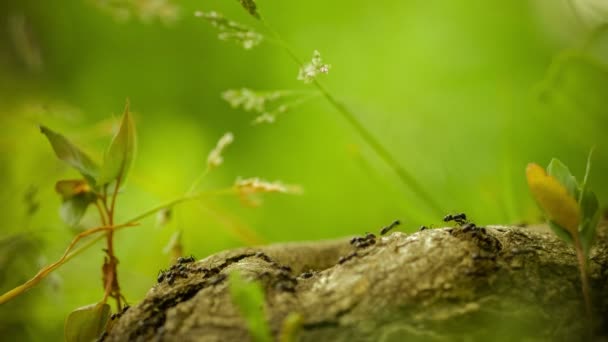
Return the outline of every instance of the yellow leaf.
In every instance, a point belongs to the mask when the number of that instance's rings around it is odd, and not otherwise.
[[[573,236],[578,234],[578,228],[580,220],[580,210],[576,200],[570,196],[566,188],[555,178],[547,174],[543,168],[536,164],[531,163],[527,165],[526,173],[527,181],[530,189],[534,197],[545,213],[548,219],[558,224],[569,231]]]

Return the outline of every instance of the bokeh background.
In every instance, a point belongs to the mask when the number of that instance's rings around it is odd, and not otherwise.
[[[2,293],[31,277],[39,267],[58,259],[77,230],[98,225],[92,209],[79,229],[67,227],[59,218],[60,197],[53,192],[56,180],[79,176],[56,158],[37,125],[43,124],[63,133],[100,161],[128,97],[138,126],[139,151],[127,185],[118,202],[118,222],[183,193],[205,166],[207,155],[222,134],[233,131],[236,141],[224,153],[225,163],[204,179],[202,189],[230,188],[236,178],[257,176],[303,186],[303,195],[265,195],[262,207],[245,207],[236,196],[208,199],[177,206],[168,225],[157,227],[154,216],[142,221],[142,226],[117,233],[116,240],[121,286],[130,302],[136,303],[154,283],[159,269],[167,266],[171,257],[163,251],[174,232],[182,230],[184,253],[201,258],[223,249],[258,243],[323,239],[374,231],[398,218],[403,231],[412,232],[422,224],[439,226],[442,219],[417,197],[375,156],[334,108],[320,96],[279,117],[275,124],[252,126],[253,114],[231,108],[219,95],[227,89],[247,87],[258,90],[315,90],[296,80],[298,67],[281,48],[267,41],[249,51],[232,42],[217,40],[217,30],[193,15],[196,10],[216,10],[263,33],[265,28],[242,9],[237,1],[101,0],[66,0],[59,3],[30,0],[4,0],[0,5],[0,286]],[[596,146],[590,182],[604,206],[608,200],[608,112],[608,38],[601,25],[608,16],[602,1],[481,1],[386,1],[336,0],[280,1],[258,0],[258,8],[268,24],[281,34],[301,59],[308,60],[316,48],[333,68],[319,79],[387,148],[447,212],[465,211],[478,224],[534,223],[542,219],[527,191],[524,174],[527,162],[547,164],[553,156],[559,158],[582,178],[588,151]],[[0,307],[0,336],[7,340],[62,340],[64,318],[75,308],[101,300],[102,243],[68,263],[28,293]]]

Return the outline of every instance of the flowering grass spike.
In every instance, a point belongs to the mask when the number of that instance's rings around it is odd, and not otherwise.
[[[221,14],[214,11],[208,12],[196,11],[194,14],[195,16],[206,20],[213,26],[219,30],[218,39],[226,41],[232,41],[237,43],[247,50],[259,45],[263,40],[263,35],[246,26],[228,19]]]
[[[327,74],[332,65],[327,64],[323,64],[320,52],[315,50],[312,57],[311,62],[304,65],[300,68],[297,79],[302,81],[307,84],[312,83],[316,78],[320,74]]]

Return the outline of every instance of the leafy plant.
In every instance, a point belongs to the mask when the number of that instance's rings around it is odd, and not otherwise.
[[[583,292],[587,313],[591,317],[591,308],[590,289],[588,280],[587,263],[590,250],[595,238],[600,216],[599,204],[596,195],[587,187],[587,183],[591,166],[592,151],[588,157],[585,174],[582,182],[578,182],[565,165],[557,159],[552,159],[546,170],[534,163],[529,164],[526,170],[527,181],[533,196],[544,213],[553,232],[564,241],[573,245],[576,251],[580,271]]]
[[[117,267],[118,263],[114,249],[114,233],[120,229],[138,225],[138,221],[156,213],[164,225],[170,218],[173,207],[183,202],[202,199],[206,197],[228,194],[247,198],[255,194],[266,193],[277,193],[294,194],[300,191],[299,187],[286,185],[280,182],[266,182],[257,178],[237,179],[232,187],[205,192],[196,191],[204,177],[223,163],[223,152],[234,140],[232,133],[227,133],[221,137],[216,146],[208,155],[206,168],[183,195],[144,212],[120,224],[116,224],[117,197],[120,193],[135,158],[137,142],[135,124],[127,102],[118,130],[111,141],[102,163],[98,164],[77,146],[64,136],[42,125],[41,132],[45,135],[58,158],[80,172],[83,178],[61,180],[56,183],[55,189],[62,199],[60,215],[64,222],[71,226],[79,225],[82,218],[89,207],[96,206],[99,216],[100,226],[84,230],[75,236],[61,258],[55,262],[43,268],[30,280],[0,296],[0,305],[22,294],[37,284],[58,268],[105,237],[106,241],[105,256],[102,268],[102,275],[104,294],[99,302],[75,310],[67,317],[65,325],[66,341],[89,341],[104,331],[111,311],[107,302],[110,297],[116,301],[116,310],[121,311],[126,300],[120,290]],[[181,229],[175,233],[166,249],[175,258],[181,255],[183,248],[181,244]],[[81,240],[96,235],[78,248],[75,248]]]
[[[61,217],[70,226],[77,226],[90,204],[95,204],[99,212],[99,216],[107,237],[106,255],[103,267],[103,284],[105,291],[103,303],[105,304],[108,295],[116,300],[118,310],[122,309],[122,297],[118,283],[117,267],[118,261],[114,253],[113,237],[116,200],[120,188],[125,181],[136,151],[136,137],[135,126],[127,102],[118,131],[111,141],[103,162],[100,166],[62,135],[42,126],[41,131],[48,139],[57,157],[79,171],[84,179],[70,180],[61,180],[57,182],[55,188],[62,198]]]

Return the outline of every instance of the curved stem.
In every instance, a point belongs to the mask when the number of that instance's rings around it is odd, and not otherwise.
[[[113,241],[114,233],[114,229],[108,230],[106,235],[107,247],[106,251],[107,255],[107,259],[104,262],[102,270],[104,282],[104,296],[103,303],[107,301],[108,296],[112,296],[116,300],[117,310],[119,311],[122,309],[120,287],[118,281],[118,275],[117,270],[118,260],[115,255]],[[108,221],[111,227],[114,222],[114,218],[116,201],[122,177],[119,176],[116,180],[110,202],[110,207],[107,211]]]
[[[225,189],[208,192],[195,193],[179,197],[161,204],[146,211],[126,221],[128,223],[136,222],[144,218],[154,214],[159,211],[187,201],[199,199],[208,196],[228,194],[233,194],[237,191],[233,187]]]
[[[104,236],[103,235],[93,240],[89,243],[75,251],[70,253],[74,247],[81,239],[96,233],[104,231],[109,231],[120,228],[135,226],[137,224],[131,223],[126,223],[118,226],[102,226],[89,229],[75,236],[61,258],[55,262],[43,268],[33,277],[22,285],[16,287],[0,296],[0,304],[3,304],[28,290],[37,284],[53,271],[75,256],[88,248]]]
[[[52,272],[76,256],[88,249],[103,238],[108,236],[102,234],[91,240],[77,249],[72,251],[76,245],[81,239],[99,232],[108,231],[117,231],[129,227],[137,226],[139,220],[154,214],[158,211],[186,201],[199,199],[205,196],[209,196],[226,194],[230,194],[235,192],[234,188],[228,188],[222,190],[192,194],[187,196],[183,196],[167,202],[146,211],[126,221],[125,223],[117,225],[106,225],[89,229],[75,236],[60,259],[53,263],[42,268],[36,275],[26,282],[1,295],[0,298],[0,305],[5,303],[14,298],[22,294],[36,285],[45,278]]]
[[[330,104],[337,110],[356,132],[372,149],[395,173],[404,185],[409,188],[431,208],[436,215],[440,216],[444,214],[442,208],[435,200],[405,168],[403,168],[397,160],[380,142],[356,117],[345,105],[340,102],[320,83],[315,78],[312,83],[321,93]],[[289,46],[274,29],[262,19],[263,26],[275,37],[273,41],[277,43],[290,57],[299,67],[303,67],[303,63]]]

